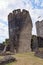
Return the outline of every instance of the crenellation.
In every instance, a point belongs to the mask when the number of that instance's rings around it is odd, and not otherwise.
[[[25,13],[29,14],[29,12],[27,10],[23,9],[22,12]]]
[[[14,20],[13,19],[13,14],[11,13],[9,13],[8,17],[8,21]]]
[[[20,9],[16,9],[18,10],[13,10],[13,14],[15,14],[15,15],[22,12],[21,11]]]

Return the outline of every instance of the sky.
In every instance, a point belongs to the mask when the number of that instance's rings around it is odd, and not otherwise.
[[[32,21],[33,25],[32,32],[32,34],[37,35],[36,33],[36,29],[35,22],[39,20],[41,21],[43,18],[43,0],[0,0],[0,43],[1,43],[7,38],[9,38],[8,25],[8,14],[14,10],[15,9],[19,9],[17,8],[24,9],[25,9],[29,11]],[[40,15],[40,19],[39,17]]]

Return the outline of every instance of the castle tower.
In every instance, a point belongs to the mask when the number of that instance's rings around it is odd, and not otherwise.
[[[43,20],[39,21],[36,22],[36,26],[37,36],[38,36],[43,38]]]
[[[18,10],[15,10],[11,13],[8,15],[8,20],[9,28],[9,32],[10,46],[10,50],[13,51],[14,51],[15,48],[16,52],[26,52],[31,51],[31,43],[32,29],[32,23],[30,15],[28,11],[23,9],[22,12],[20,9],[16,9]]]

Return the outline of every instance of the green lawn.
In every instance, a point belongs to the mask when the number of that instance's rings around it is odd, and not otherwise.
[[[35,54],[32,52],[27,53],[17,54],[13,55],[13,57],[15,57],[17,61],[7,64],[5,65],[43,65],[43,59],[42,59],[33,55]]]

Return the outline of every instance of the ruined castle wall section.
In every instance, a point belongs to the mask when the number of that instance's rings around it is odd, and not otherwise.
[[[36,26],[37,36],[42,37],[43,37],[43,19],[42,21],[38,21],[36,22]]]
[[[23,13],[24,19],[23,23],[24,21],[24,25],[22,29],[20,34],[19,45],[20,46],[18,50],[20,51],[18,52],[27,52],[31,51],[31,42],[32,30],[32,26],[31,22],[32,22],[30,18],[29,13],[27,15],[27,12],[25,12]],[[24,13],[25,13],[25,14],[24,15]]]
[[[39,21],[37,21],[36,24],[36,29],[37,35],[38,37],[40,33],[39,28]]]
[[[9,31],[10,45],[11,51],[14,51],[15,48],[16,52],[26,52],[31,51],[31,45],[30,47],[31,43],[32,29],[32,23],[30,15],[28,11],[24,9],[21,11],[20,9],[16,9],[18,10],[15,10],[11,13],[8,15],[8,21],[9,27]]]
[[[13,42],[13,33],[12,35],[13,31],[13,14],[11,12],[8,16],[8,21],[9,29],[9,33],[10,45],[10,49],[13,53],[14,46],[12,42]]]

